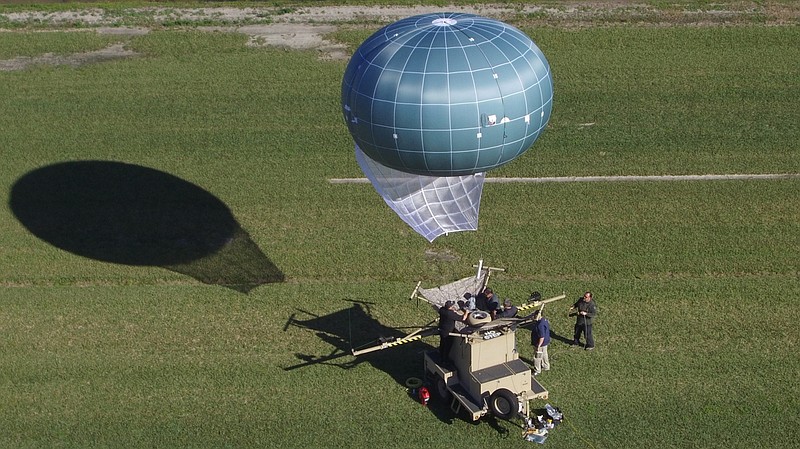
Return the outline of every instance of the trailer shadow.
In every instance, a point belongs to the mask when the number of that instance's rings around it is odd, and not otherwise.
[[[100,261],[133,266],[157,266],[192,277],[203,283],[223,286],[246,294],[258,285],[284,281],[284,275],[264,254],[222,201],[201,187],[167,173],[146,167],[118,162],[89,160],[62,162],[36,169],[20,177],[11,188],[9,206],[20,223],[41,240],[70,253]]]
[[[365,301],[343,300],[352,303],[351,306],[327,315],[318,315],[306,310],[299,310],[290,316],[283,330],[296,326],[314,332],[322,340],[331,346],[330,352],[316,355],[306,354],[294,354],[301,362],[283,369],[289,371],[319,365],[335,366],[344,369],[351,369],[363,363],[368,363],[375,368],[387,373],[398,384],[406,388],[406,381],[413,377],[425,381],[423,361],[423,353],[436,348],[422,341],[416,341],[394,347],[390,350],[370,352],[356,357],[352,355],[352,351],[378,345],[402,337],[425,325],[411,326],[407,329],[392,328],[382,324],[371,315],[370,308],[373,304]],[[444,404],[435,396],[430,399],[428,407],[435,416],[445,423],[451,423],[455,415],[449,408],[449,404]],[[409,388],[409,400],[419,401],[418,396]]]
[[[390,375],[398,384],[405,385],[405,381],[411,377],[420,377],[423,372],[423,353],[434,348],[426,343],[417,341],[410,344],[396,346],[390,351],[378,351],[356,357],[352,356],[352,350],[380,344],[405,336],[411,329],[406,332],[402,329],[387,327],[372,317],[369,309],[372,303],[362,301],[344,300],[350,302],[352,306],[327,315],[318,315],[310,311],[299,309],[289,317],[283,330],[296,326],[314,332],[322,340],[331,346],[331,351],[326,354],[315,355],[307,354],[294,354],[301,362],[295,365],[283,368],[288,371],[318,364],[336,366],[346,370],[367,362]]]
[[[423,359],[424,353],[438,348],[418,340],[386,350],[372,352],[354,357],[351,350],[363,349],[402,337],[428,325],[436,326],[436,322],[401,328],[392,328],[382,324],[371,315],[370,308],[374,303],[345,299],[351,306],[327,315],[319,315],[307,310],[299,309],[289,317],[284,327],[284,332],[294,326],[313,332],[322,340],[332,347],[328,353],[315,355],[307,354],[294,354],[301,362],[283,369],[289,371],[319,365],[335,366],[344,369],[351,369],[363,363],[367,363],[391,376],[393,380],[403,387],[407,387],[406,381],[413,377],[421,379],[432,394],[427,407],[434,416],[445,424],[451,424],[456,420],[463,420],[477,425],[484,420],[503,437],[509,432],[506,426],[492,416],[474,423],[462,414],[455,413],[451,408],[451,403],[440,398],[436,395],[434,386],[426,381]],[[408,389],[408,399],[419,403],[419,397],[412,387]],[[438,344],[438,335],[431,339]]]

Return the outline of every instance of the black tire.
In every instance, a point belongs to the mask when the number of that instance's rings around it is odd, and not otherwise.
[[[447,388],[446,383],[443,378],[437,375],[436,378],[435,389],[437,396],[445,402],[449,403],[452,399],[452,395]]]
[[[516,395],[506,389],[500,389],[492,393],[489,399],[489,407],[492,414],[498,418],[506,420],[510,419],[518,412],[519,406],[519,401]]]

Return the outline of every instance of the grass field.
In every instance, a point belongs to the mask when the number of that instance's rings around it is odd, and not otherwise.
[[[428,287],[468,275],[479,258],[508,270],[492,278],[499,296],[522,302],[532,290],[576,298],[585,290],[594,290],[601,314],[595,327],[598,349],[592,353],[569,348],[559,337],[549,347],[553,369],[540,379],[567,418],[545,442],[550,447],[795,447],[800,435],[800,389],[793,378],[800,369],[797,299],[800,295],[800,179],[769,180],[485,185],[479,231],[442,236],[430,245],[397,218],[368,184],[330,184],[328,178],[362,177],[340,112],[339,91],[346,60],[321,60],[317,52],[246,46],[245,34],[197,31],[188,26],[156,28],[146,35],[105,35],[36,26],[0,33],[0,61],[43,54],[90,52],[120,41],[137,56],[73,67],[44,64],[0,73],[0,184],[0,391],[0,447],[351,447],[355,448],[528,447],[515,423],[489,420],[473,425],[436,402],[426,409],[409,397],[404,380],[422,374],[422,352],[437,344],[436,338],[355,359],[345,353],[380,336],[399,335],[433,320],[431,310],[406,299],[419,279]],[[489,177],[762,173],[800,173],[800,30],[795,23],[763,27],[758,20],[733,26],[533,26],[522,16],[517,23],[538,43],[552,65],[556,102],[547,131],[528,153]],[[331,36],[352,50],[382,24],[344,23]],[[568,299],[547,307],[555,333],[569,339],[572,328]],[[529,362],[532,354],[524,331],[519,349]]]

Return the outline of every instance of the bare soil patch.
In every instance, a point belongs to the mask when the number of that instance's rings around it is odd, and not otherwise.
[[[117,43],[103,49],[91,52],[79,53],[64,56],[47,53],[40,56],[32,57],[19,57],[7,60],[0,60],[0,71],[8,71],[23,70],[31,66],[42,65],[52,65],[56,66],[61,65],[76,67],[83,65],[136,56],[136,52],[124,48],[124,44]]]
[[[547,26],[570,27],[623,25],[660,26],[682,25],[692,26],[736,25],[746,23],[758,23],[766,25],[797,24],[800,19],[800,4],[773,1],[714,4],[703,10],[689,10],[677,5],[667,8],[618,0],[601,2],[581,1],[560,3],[556,6],[490,4],[459,6],[331,6],[289,9],[269,7],[230,8],[175,8],[151,7],[133,8],[121,11],[109,11],[99,8],[85,8],[77,10],[52,12],[35,11],[0,13],[0,20],[38,28],[49,26],[58,29],[88,27],[98,33],[128,35],[147,33],[150,27],[182,26],[209,31],[239,32],[249,36],[247,46],[275,46],[290,49],[317,49],[321,59],[345,59],[349,57],[345,46],[324,38],[339,27],[360,25],[381,26],[412,15],[442,11],[470,13],[511,21],[518,26]],[[125,49],[123,44],[115,44],[100,51],[65,56],[43,55],[34,58],[22,57],[0,62],[0,70],[19,70],[34,64],[57,64],[76,65],[134,56],[134,52]],[[133,17],[150,26],[124,26]]]

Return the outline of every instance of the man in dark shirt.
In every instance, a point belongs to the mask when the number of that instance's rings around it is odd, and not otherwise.
[[[512,318],[516,316],[518,312],[518,308],[512,304],[511,299],[505,299],[503,304],[503,308],[497,313],[497,318]]]
[[[549,322],[542,314],[542,310],[536,310],[534,313],[534,326],[531,333],[532,343],[534,347],[534,375],[539,375],[543,369],[546,371],[550,369],[548,351],[548,347],[550,340],[550,326]]]
[[[483,311],[489,312],[492,317],[492,319],[496,319],[496,314],[500,306],[499,301],[496,297],[491,288],[485,288],[481,293],[477,295],[476,300],[476,308]]]
[[[577,311],[569,316],[577,316],[574,333],[574,345],[581,345],[580,338],[582,332],[586,339],[585,350],[593,350],[595,346],[592,330],[592,323],[593,319],[597,314],[597,307],[592,297],[592,293],[588,291],[570,308],[570,311],[574,310]]]
[[[441,364],[448,364],[450,350],[456,337],[449,336],[450,333],[455,331],[457,321],[464,321],[468,315],[468,311],[456,311],[456,303],[453,301],[446,301],[444,305],[439,310],[439,324],[440,344],[439,348]]]

